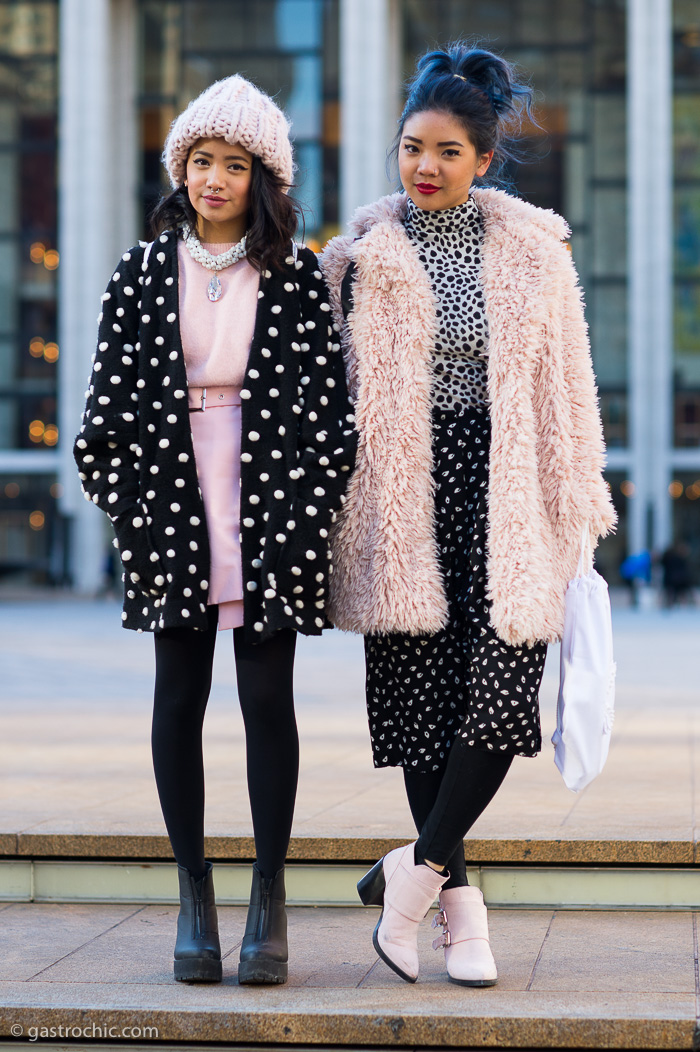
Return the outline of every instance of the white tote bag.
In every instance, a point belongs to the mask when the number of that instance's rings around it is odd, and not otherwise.
[[[566,593],[565,619],[560,658],[560,684],[557,708],[557,726],[552,738],[555,749],[555,762],[568,788],[575,792],[582,791],[602,770],[607,758],[614,714],[615,666],[613,659],[613,648],[610,603],[607,582],[593,569],[589,538],[587,530],[582,540],[582,548],[576,576],[568,585]]]

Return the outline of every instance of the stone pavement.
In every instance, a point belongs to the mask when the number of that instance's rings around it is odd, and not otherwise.
[[[107,902],[99,905],[0,900],[0,1041],[24,1033],[14,1050],[33,1040],[31,1027],[114,1027],[109,1036],[134,1039],[124,1028],[156,1026],[163,1043],[370,1047],[553,1048],[700,1048],[700,998],[697,924],[700,884],[678,913],[669,894],[656,912],[553,909],[545,893],[541,909],[492,909],[489,916],[502,981],[491,990],[467,990],[448,984],[424,924],[421,981],[409,987],[377,960],[370,941],[376,910],[296,907],[290,910],[292,961],[288,986],[261,990],[238,988],[234,976],[245,911],[227,905],[221,911],[226,956],[224,984],[211,989],[174,984],[170,970],[175,914],[173,906]],[[170,856],[153,783],[148,746],[152,668],[151,640],[120,630],[119,605],[111,600],[87,602],[62,596],[14,597],[5,590],[0,595],[0,867],[29,858],[60,867],[63,859],[131,859],[144,873]],[[581,873],[668,876],[696,881],[700,687],[697,674],[700,611],[641,612],[618,608],[614,615],[618,669],[617,715],[609,761],[604,773],[582,795],[568,793],[554,767],[550,745],[557,685],[557,650],[552,648],[541,695],[545,749],[537,760],[517,760],[500,794],[467,839],[467,858],[484,866],[502,864],[537,884],[546,866],[572,884]],[[398,771],[372,769],[364,707],[361,645],[355,638],[335,633],[299,642],[296,684],[302,747],[300,787],[291,857],[313,865],[370,861],[392,844],[414,835]],[[215,684],[205,726],[209,853],[228,864],[219,868],[221,879],[252,852],[244,776],[244,746],[229,633],[222,635],[216,658]]]
[[[13,601],[0,594],[0,854],[56,855],[58,836],[64,856],[170,857],[150,767],[149,730],[153,664],[151,638],[122,630],[117,602],[51,598]],[[541,696],[545,748],[537,759],[517,759],[500,793],[470,834],[474,860],[690,864],[696,862],[700,717],[700,683],[697,671],[700,611],[641,612],[617,608],[614,617],[618,671],[617,714],[608,764],[602,775],[579,796],[566,790],[554,765],[551,745],[558,677],[557,648],[551,648]],[[361,641],[335,632],[299,640],[296,689],[301,741],[301,773],[291,858],[365,859],[367,842],[376,846],[414,834],[399,770],[372,768],[364,704]],[[235,699],[235,676],[230,633],[222,633],[217,650],[214,685],[205,727],[207,779],[207,828],[214,857],[250,857],[250,819],[245,785],[242,723]]]
[[[176,984],[170,974],[176,910],[161,906],[62,906],[19,904],[0,907],[0,1038],[22,1033],[25,1041],[44,1027],[115,1028],[110,1037],[140,1027],[141,1035],[166,1041],[404,1047],[561,1048],[691,1048],[696,1024],[697,975],[696,920],[690,913],[618,913],[500,910],[491,913],[492,940],[501,975],[498,986],[482,990],[459,987],[446,982],[443,954],[430,949],[431,930],[426,919],[421,931],[421,974],[416,985],[405,984],[376,957],[370,939],[378,911],[369,909],[290,909],[290,977],[288,986],[256,989],[237,986],[236,969],[245,916],[243,908],[223,908],[220,913],[224,966],[224,983],[213,986]]]

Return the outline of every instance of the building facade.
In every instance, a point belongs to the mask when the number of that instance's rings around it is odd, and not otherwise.
[[[537,92],[537,123],[520,128],[522,162],[506,173],[512,188],[533,203],[562,212],[572,227],[572,251],[581,275],[609,454],[608,479],[620,517],[619,531],[600,546],[600,567],[614,581],[624,554],[646,548],[662,551],[674,540],[686,542],[700,571],[700,7],[692,0],[320,0],[0,0],[0,466],[0,573],[23,569],[33,580],[70,581],[83,592],[99,587],[109,546],[102,515],[81,499],[71,454],[92,355],[99,298],[121,252],[147,233],[147,214],[165,185],[160,153],[171,119],[212,80],[240,71],[277,97],[292,118],[298,171],[296,193],[306,208],[305,240],[316,248],[341,228],[355,207],[397,186],[385,163],[401,106],[404,82],[422,50],[459,37],[481,42],[512,60]]]

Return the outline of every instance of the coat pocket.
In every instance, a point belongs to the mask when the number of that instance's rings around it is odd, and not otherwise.
[[[114,525],[118,548],[126,576],[126,582],[136,587],[141,591],[155,595],[160,595],[165,591],[166,583],[165,573],[157,551],[153,544],[146,513],[141,503],[137,502],[132,508],[121,516]]]
[[[280,547],[275,570],[277,592],[292,602],[297,608],[300,602],[319,611],[325,609],[328,590],[330,517],[318,512],[310,517],[303,501],[297,500],[292,506],[289,519],[295,524],[293,529],[287,528],[286,538]]]

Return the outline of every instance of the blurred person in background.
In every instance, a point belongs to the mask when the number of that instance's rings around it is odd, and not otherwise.
[[[620,565],[620,575],[630,591],[631,605],[640,606],[640,596],[651,586],[652,578],[652,555],[647,549],[629,554]]]
[[[690,562],[690,550],[687,544],[682,540],[678,540],[664,551],[659,560],[662,568],[662,584],[665,606],[669,608],[692,601],[692,592],[693,580]]]

